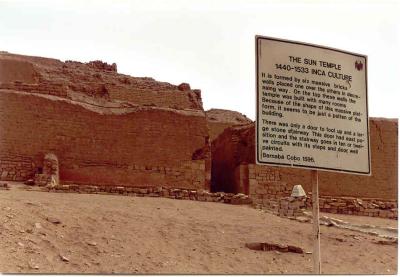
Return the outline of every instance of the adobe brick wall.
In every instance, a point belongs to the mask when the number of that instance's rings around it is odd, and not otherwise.
[[[28,84],[33,83],[37,83],[38,78],[38,74],[34,68],[33,64],[26,61],[7,59],[0,59],[0,83],[11,83],[15,81],[23,82]]]
[[[338,196],[350,196],[372,198],[396,199],[398,192],[398,121],[390,119],[370,118],[370,134],[371,162],[372,176],[366,176],[329,172],[319,172],[319,186],[321,195]],[[283,180],[291,184],[301,184],[306,191],[311,191],[310,172],[303,170],[292,170],[284,168],[282,172]]]
[[[249,191],[249,195],[252,200],[254,204],[259,204],[263,206],[270,207],[271,203],[278,202],[281,198],[290,196],[293,186],[283,181],[280,172],[275,168],[250,164],[248,165],[241,165],[241,167],[248,167]]]
[[[244,161],[250,160],[253,154],[250,153],[251,145],[249,145],[248,137],[251,137],[254,132],[254,128],[251,128],[252,124],[249,125],[237,126],[225,129],[221,135],[211,143],[212,158],[211,173],[211,190],[216,192],[221,191],[236,193],[234,192],[248,193],[248,188],[242,184],[247,181],[241,179],[242,174],[240,174],[241,170],[238,166]]]
[[[230,123],[212,122],[208,121],[209,128],[210,140],[212,141],[218,137],[224,130],[234,125]]]
[[[159,82],[147,77],[133,77],[117,73],[117,66],[99,61],[86,63],[12,54],[0,51],[0,176],[2,180],[46,179],[47,174],[38,172],[43,166],[44,155],[53,152],[59,161],[59,171],[60,183],[73,182],[81,185],[156,186],[197,189],[208,189],[210,185],[211,171],[210,149],[207,122],[203,108],[200,90],[192,90],[189,84],[174,85],[164,82]]]
[[[206,111],[206,115],[209,128],[210,140],[211,142],[215,139],[227,128],[232,126],[241,125],[245,125],[253,122],[243,114],[239,113],[239,112],[221,109],[211,109]]]
[[[53,153],[59,158],[60,181],[72,181],[83,184],[89,184],[152,186],[160,186],[199,189],[207,188],[206,158],[193,160],[194,153],[199,149],[206,147],[208,135],[205,114],[201,111],[179,111],[152,107],[112,109],[94,106],[54,96],[46,96],[0,89],[0,145],[1,175],[3,180],[22,180],[32,176],[37,168],[42,165],[44,154]]]
[[[83,96],[106,100],[114,100],[126,106],[147,106],[162,107],[182,110],[187,109],[203,110],[200,90],[192,89],[188,86],[178,86],[163,82],[159,82],[147,77],[134,77],[116,73],[116,65],[109,65],[100,61],[85,63],[70,61],[63,62],[56,59],[18,55],[1,52],[0,57],[0,89],[7,89],[42,94],[48,94],[81,101],[92,101]]]
[[[320,195],[339,196],[349,196],[369,198],[397,199],[398,173],[398,121],[390,119],[370,118],[370,124],[371,158],[372,176],[353,175],[341,173],[327,172],[319,171],[319,183]],[[217,140],[213,142],[212,153],[213,157],[212,164],[213,185],[220,190],[226,189],[232,192],[246,192],[246,189],[243,190],[237,189],[245,186],[244,181],[245,177],[238,177],[238,168],[240,165],[255,164],[255,142],[254,137],[255,135],[254,124],[250,124],[246,126],[228,128]],[[279,176],[278,181],[286,184],[291,188],[297,184],[301,184],[306,191],[311,191],[311,172],[307,170],[278,167],[261,166],[255,165],[258,171],[265,171],[265,176],[270,176],[269,172],[274,172],[273,176]],[[249,181],[250,191],[252,185],[250,177]],[[276,181],[267,179],[261,182]],[[242,168],[243,173],[246,170]]]
[[[163,88],[154,85],[154,81],[151,82],[143,82],[143,84],[137,84],[136,88],[117,86],[118,85],[108,87],[110,98],[135,103],[139,105],[150,106],[164,107],[176,109],[196,109],[200,110],[202,106],[200,90],[178,91],[175,86]]]

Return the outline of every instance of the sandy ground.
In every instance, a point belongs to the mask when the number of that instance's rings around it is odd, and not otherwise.
[[[61,193],[31,192],[14,187],[8,191],[0,190],[0,272],[9,273],[143,273],[147,274],[166,273],[225,274],[312,274],[312,254],[283,253],[274,251],[265,252],[247,249],[244,243],[263,242],[287,244],[303,247],[305,251],[312,251],[311,229],[312,225],[282,218],[245,206],[237,206],[224,204],[157,198]],[[321,226],[322,274],[397,274],[397,244],[385,245],[377,242],[385,240],[375,236],[334,227]],[[376,225],[397,227],[397,221],[364,217],[345,216],[346,220]]]

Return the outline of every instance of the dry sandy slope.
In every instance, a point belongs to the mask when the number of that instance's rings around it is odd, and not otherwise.
[[[0,272],[63,273],[220,273],[236,274],[241,273],[265,274],[272,273],[311,273],[312,265],[312,255],[302,254],[254,251],[246,248],[245,242],[270,242],[296,245],[302,247],[307,251],[312,251],[311,232],[311,225],[277,217],[250,207],[212,203],[156,198],[145,198],[120,196],[30,192],[13,187],[10,191],[0,191]],[[397,273],[397,245],[380,245],[375,242],[381,239],[370,235],[329,227],[321,226],[322,273],[393,274]],[[48,222],[47,217],[54,217],[60,220],[60,225]],[[387,225],[396,225],[397,221],[388,221]],[[374,218],[368,218],[371,222],[364,223],[374,224]],[[61,259],[60,254],[68,259],[68,262]]]

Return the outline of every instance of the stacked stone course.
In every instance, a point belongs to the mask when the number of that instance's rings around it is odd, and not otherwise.
[[[41,191],[71,193],[78,193],[114,195],[120,195],[142,197],[161,197],[173,199],[188,200],[207,202],[214,202],[231,204],[236,205],[245,205],[253,203],[250,197],[244,194],[236,194],[220,192],[212,193],[206,190],[196,190],[177,188],[170,188],[158,186],[159,187],[137,187],[115,186],[107,186],[89,185],[75,184],[71,183],[69,184],[64,184],[51,187],[41,188]]]
[[[249,192],[249,196],[253,199],[253,203],[268,207],[274,207],[274,204],[284,197],[289,197],[293,188],[286,183],[281,181],[281,177],[278,171],[271,168],[267,168],[259,166],[253,165],[248,165]]]
[[[8,157],[0,157],[0,180],[23,181],[33,177],[35,168],[35,165],[31,159],[27,158],[20,157],[16,158]]]
[[[273,210],[274,212],[280,216],[285,217],[295,217],[302,216],[303,212],[306,208],[306,204],[307,198],[305,197],[284,197],[279,200],[279,206]]]
[[[16,82],[12,83],[4,84],[0,83],[0,89],[8,90],[21,91],[28,92],[26,93],[43,94],[63,97],[67,97],[67,88],[64,86],[60,84],[53,84],[49,82],[45,82],[38,84],[22,84],[18,82]]]
[[[321,196],[319,199],[320,212],[325,212],[337,214],[345,214],[363,216],[380,217],[385,218],[398,219],[398,205],[397,200],[393,199],[394,200],[371,198],[340,197],[325,196]],[[312,200],[310,196],[307,200],[306,205],[308,208],[312,208]]]

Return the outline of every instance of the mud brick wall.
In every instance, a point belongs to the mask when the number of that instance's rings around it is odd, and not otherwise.
[[[272,167],[268,167],[251,164],[252,165],[248,165],[249,193],[250,198],[252,199],[254,204],[258,204],[267,207],[272,207],[274,203],[277,203],[282,198],[290,196],[293,187],[282,180],[279,170]],[[244,166],[242,164],[242,169]]]
[[[18,82],[3,84],[0,83],[0,89],[14,90],[23,91],[31,93],[54,95],[62,97],[67,97],[67,91],[66,86],[49,83],[48,82],[37,84],[22,84],[17,81]]]
[[[138,84],[133,87],[124,87],[116,85],[111,85],[107,86],[108,91],[111,98],[146,106],[151,106],[164,107],[176,109],[202,109],[202,102],[200,96],[200,92],[197,90],[179,91],[175,86],[161,87],[154,82],[146,82],[143,84]]]
[[[398,121],[393,119],[370,118],[370,135],[372,176],[354,175],[350,174],[319,171],[319,185],[320,195],[341,196],[372,198],[394,199],[397,197],[398,189]],[[232,186],[239,188],[245,177],[239,175],[237,167],[248,164],[250,165],[255,163],[255,139],[254,124],[250,124],[246,126],[236,127],[231,127],[225,130],[212,145],[213,159],[212,161],[213,167],[213,185],[223,191],[226,186],[228,192]],[[279,173],[281,182],[287,183],[291,187],[300,183],[306,191],[311,191],[311,170],[296,169],[281,167],[275,167],[263,166],[268,173],[269,168],[275,168]],[[249,177],[249,184],[251,189],[250,179]]]
[[[12,83],[16,81],[28,83],[36,83],[38,79],[38,75],[32,63],[25,61],[16,60],[10,59],[0,59],[0,83]]]
[[[49,61],[53,61],[53,65],[57,60],[41,58],[35,59],[31,56],[31,60],[23,60],[11,55],[12,56],[4,55],[0,55],[0,89],[6,89],[23,91],[33,93],[55,95],[63,97],[67,97],[67,86],[64,84],[53,80],[44,78],[40,73],[40,69],[33,63],[34,61],[39,62],[43,65],[47,65]],[[58,64],[62,64],[59,60]]]
[[[239,113],[239,112],[221,109],[211,109],[206,111],[206,115],[209,128],[210,140],[211,142],[215,139],[227,128],[232,126],[245,125],[253,122],[243,114]]]
[[[162,107],[181,110],[188,109],[203,110],[201,95],[201,91],[196,89],[190,89],[190,85],[182,86],[178,86],[170,84],[166,82],[158,82],[152,78],[144,77],[134,77],[117,73],[115,64],[109,65],[100,61],[85,63],[70,61],[63,62],[59,60],[46,58],[26,56],[4,53],[0,53],[0,89],[7,89],[32,93],[51,95],[72,99],[74,94],[90,97],[101,98],[108,100],[115,100],[122,102],[126,105],[134,105],[154,107]]]
[[[396,199],[398,191],[398,121],[378,118],[370,118],[370,139],[372,176],[367,176],[319,171],[319,189],[321,195],[338,196],[351,196],[369,198],[373,198]],[[311,172],[307,170],[282,168],[281,174],[284,181],[294,185],[301,184],[306,191],[311,191]]]
[[[249,159],[250,161],[255,154],[250,152],[252,148],[248,141],[248,137],[254,137],[254,128],[251,128],[252,124],[246,125],[227,128],[217,139],[213,140],[211,144],[212,168],[211,172],[212,178],[211,177],[212,182],[211,187],[212,191],[222,191],[234,193],[248,193],[248,188],[244,184],[248,178],[246,175],[248,172],[246,168],[240,168],[241,163],[247,165]]]
[[[194,153],[207,146],[208,131],[204,111],[177,111],[152,107],[144,108],[110,110],[106,108],[96,107],[53,96],[45,96],[5,90],[0,90],[0,153],[9,157],[32,159],[37,168],[23,174],[32,175],[41,164],[46,153],[53,153],[59,158],[60,182],[73,181],[80,183],[115,185],[158,186],[207,189],[206,158],[194,158]]]
[[[208,121],[209,131],[210,136],[210,140],[212,141],[218,137],[225,129],[230,127],[234,125],[229,123],[216,122]]]

